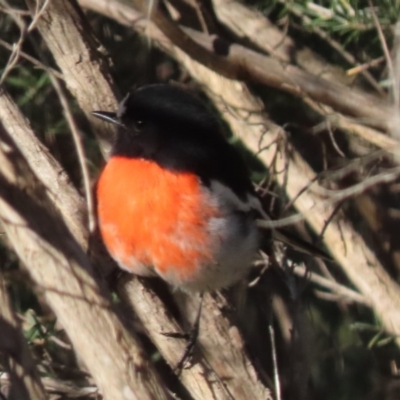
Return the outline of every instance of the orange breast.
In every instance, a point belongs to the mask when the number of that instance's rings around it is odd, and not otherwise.
[[[142,266],[154,267],[160,275],[171,273],[183,279],[188,278],[202,265],[213,263],[212,245],[207,228],[210,218],[217,216],[217,207],[207,196],[201,186],[198,178],[195,174],[174,172],[163,169],[152,161],[115,156],[111,158],[100,176],[97,188],[99,225],[104,242],[110,253],[122,267],[140,275],[147,275]]]

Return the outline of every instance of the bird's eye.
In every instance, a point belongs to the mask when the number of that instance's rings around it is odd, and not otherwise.
[[[146,124],[146,123],[145,119],[141,118],[136,118],[133,123],[134,127],[138,130],[141,130],[145,128]]]

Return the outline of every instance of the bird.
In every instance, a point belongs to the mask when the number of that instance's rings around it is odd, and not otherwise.
[[[152,84],[130,91],[120,103],[116,112],[102,111],[92,111],[94,116],[116,125],[117,131],[109,159],[100,174],[96,187],[98,227],[106,249],[121,269],[142,277],[159,277],[176,289],[191,293],[198,292],[201,300],[196,317],[189,334],[185,335],[171,333],[165,335],[173,337],[186,337],[187,343],[184,354],[174,369],[178,375],[191,354],[198,337],[203,295],[206,292],[227,288],[242,280],[248,275],[263,240],[257,225],[257,218],[269,219],[263,208],[252,183],[248,168],[238,151],[226,140],[220,121],[204,102],[187,89],[174,84]],[[276,232],[275,238],[321,257],[325,254],[302,240],[294,240],[291,236]]]
[[[158,276],[174,287],[190,292],[211,291],[231,286],[246,275],[256,255],[259,245],[259,235],[254,211],[262,207],[250,179],[246,165],[237,151],[224,137],[219,120],[202,101],[186,89],[170,84],[154,84],[139,88],[128,93],[115,112],[94,111],[93,115],[118,125],[117,133],[111,156],[101,173],[97,185],[97,210],[99,229],[104,243],[111,256],[122,269],[143,277]]]
[[[116,112],[92,111],[94,116],[117,125],[117,132],[110,157],[99,177],[96,190],[98,225],[103,242],[110,255],[122,269],[142,277],[159,277],[175,288],[188,292],[207,292],[229,287],[246,277],[256,257],[261,240],[256,218],[270,218],[264,211],[250,178],[249,170],[237,149],[230,144],[224,135],[219,119],[204,102],[187,89],[175,84],[151,84],[130,91],[121,102]],[[275,236],[284,242],[286,235],[280,233]],[[290,235],[287,242],[296,243]],[[307,252],[307,243],[300,241]],[[323,256],[322,250],[316,255]]]

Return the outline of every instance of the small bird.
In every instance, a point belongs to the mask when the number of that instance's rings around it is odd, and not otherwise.
[[[99,229],[107,250],[121,268],[139,276],[158,276],[173,286],[186,291],[211,291],[230,286],[246,275],[259,247],[259,236],[256,221],[257,211],[262,209],[253,187],[246,165],[234,147],[229,144],[222,133],[219,121],[201,100],[177,85],[156,84],[139,88],[129,93],[120,104],[117,113],[94,111],[93,115],[118,125],[118,131],[110,158],[100,175],[97,185],[97,209]]]
[[[158,276],[174,287],[189,292],[212,291],[231,286],[246,276],[259,248],[260,240],[256,219],[260,216],[266,217],[250,179],[248,169],[236,149],[228,143],[222,132],[219,121],[203,102],[188,91],[176,85],[154,84],[134,90],[127,95],[120,104],[117,112],[94,111],[93,115],[117,125],[118,131],[110,158],[100,175],[97,185],[97,211],[99,228],[104,244],[112,257],[122,269],[143,277]],[[311,246],[303,241],[300,247],[312,253]],[[284,241],[284,236],[279,232],[278,239]],[[323,252],[317,250],[317,256],[324,256]],[[293,237],[288,240],[293,244]]]

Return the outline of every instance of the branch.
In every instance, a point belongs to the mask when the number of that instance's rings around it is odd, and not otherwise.
[[[213,0],[214,10],[219,20],[239,37],[244,37],[256,45],[262,50],[269,53],[278,60],[284,63],[295,63],[311,74],[322,77],[326,80],[332,82],[338,82],[348,87],[351,82],[345,72],[338,67],[331,65],[310,49],[303,46],[299,49],[291,37],[281,31],[273,24],[259,11],[249,8],[235,0]],[[304,101],[315,111],[324,117],[331,126],[341,129],[351,134],[356,135],[379,147],[391,152],[400,145],[398,141],[373,129],[362,125],[336,112],[332,108],[307,98]],[[385,93],[368,71],[363,71],[364,76],[381,96]],[[353,56],[346,52],[344,54],[348,62],[357,63]],[[296,8],[292,8],[291,12],[296,12]],[[302,18],[306,18],[298,13]]]
[[[156,295],[147,281],[133,278],[126,282],[121,283],[119,289],[125,302],[130,305],[142,323],[147,334],[160,351],[168,364],[174,367],[178,364],[186,348],[186,341],[174,338],[168,338],[162,333],[184,333],[181,327],[171,316],[169,311]],[[223,399],[242,398],[243,392],[238,393],[237,387],[242,381],[244,370],[221,374],[221,368],[215,368],[215,362],[211,361],[206,349],[200,349],[197,345],[194,363],[188,368],[183,369],[180,376],[181,381],[194,399]],[[217,324],[219,333],[228,331],[220,328],[221,320],[218,316],[220,312],[215,305],[210,305],[207,300],[208,307],[213,309],[203,310],[201,321],[199,344],[203,344],[203,336],[218,336],[212,328]],[[250,379],[241,390],[248,389],[247,395],[253,399],[268,399],[269,391],[255,379],[254,384]],[[229,352],[230,343],[224,342],[228,348],[214,347],[214,357],[218,357],[221,365],[220,355],[222,351]],[[241,348],[240,352],[240,360],[249,360]],[[203,319],[207,317],[206,313],[214,320],[213,325]],[[195,315],[197,311],[197,303],[192,311],[186,314]],[[232,357],[228,357],[227,365],[232,365]],[[225,381],[226,376],[233,377],[232,381]],[[147,289],[143,290],[142,284]],[[181,300],[178,304],[185,303]]]
[[[251,359],[247,356],[245,340],[237,325],[237,314],[226,298],[219,293],[206,293],[203,298],[202,313],[200,324],[199,345],[207,361],[212,368],[225,383],[233,399],[263,399],[272,400],[271,391],[265,388],[260,379],[261,368],[256,369]],[[195,296],[181,292],[175,292],[174,296],[182,313],[186,318],[189,324],[193,322],[190,316],[196,315],[199,305],[199,298]]]
[[[107,61],[102,51],[102,47],[93,34],[81,10],[75,0],[51,0],[36,21],[36,26],[51,52],[64,77],[67,87],[76,99],[80,107],[84,111],[90,122],[96,135],[98,136],[103,154],[107,155],[110,148],[110,142],[114,136],[114,130],[110,124],[106,124],[91,116],[91,111],[98,109],[105,110],[114,109],[118,92],[113,84]],[[25,0],[34,19],[38,0]],[[88,86],[96,89],[91,91]]]
[[[370,306],[370,303],[366,297],[351,289],[331,279],[326,278],[314,272],[308,271],[306,267],[302,265],[293,266],[293,273],[316,284],[329,290],[334,294],[338,296],[340,301],[349,301],[362,304],[363,305]]]
[[[66,382],[58,380],[48,377],[42,377],[42,383],[48,393],[56,394],[59,396],[60,394],[64,395],[66,399],[73,398],[79,398],[90,399],[94,395],[98,397],[98,388],[92,385],[84,387],[79,387],[75,386],[72,382]],[[7,373],[0,372],[0,385],[3,387],[11,384],[12,377]],[[36,400],[36,397],[19,397],[16,399],[22,399]]]
[[[9,399],[29,399],[33,400],[46,399],[47,397],[38,372],[27,345],[22,332],[22,328],[11,305],[3,275],[0,272],[0,352],[3,363],[9,375],[10,386]]]
[[[29,123],[5,89],[0,89],[0,120],[6,130],[12,134],[13,139],[35,173],[46,187],[46,193],[57,206],[71,231],[80,245],[86,250],[87,247],[88,232],[82,229],[84,204],[79,194],[72,184],[67,174],[60,165],[41,142],[37,138],[31,128]]]
[[[169,33],[176,29],[173,22],[164,20],[161,27],[156,17],[155,23],[168,38],[173,38],[172,42],[179,47],[195,60],[208,67],[215,58],[225,57],[229,69],[225,70],[214,66],[214,70],[228,78],[241,80],[245,78],[286,91],[297,96],[308,96],[317,101],[331,106],[337,111],[359,118],[363,118],[366,124],[384,130],[388,130],[388,122],[392,117],[393,109],[381,99],[376,98],[355,88],[350,89],[339,83],[331,82],[309,73],[289,64],[280,62],[272,58],[248,49],[243,46],[226,41],[216,36],[210,36],[189,28],[182,29],[181,37],[186,34],[190,39],[201,45],[208,50],[208,54],[204,56],[204,50],[199,54],[194,47],[181,46],[183,40],[175,41],[175,33],[173,37]],[[161,12],[156,10],[154,15],[158,16]],[[375,111],[370,109],[376,107]]]
[[[288,64],[284,64],[270,57],[259,54],[240,45],[221,41],[217,36],[209,36],[185,27],[185,32],[189,34],[196,42],[201,44],[211,52],[216,52],[215,48],[219,45],[227,54],[227,60],[244,71],[237,77],[246,76],[251,80],[279,89],[300,97],[308,97],[323,104],[330,106],[336,111],[361,119],[364,124],[385,131],[389,130],[394,111],[392,107],[383,100],[354,88],[349,88],[339,83],[331,82],[302,70],[295,66]],[[199,61],[195,55],[189,53],[195,60]],[[223,71],[215,71],[223,74]]]

